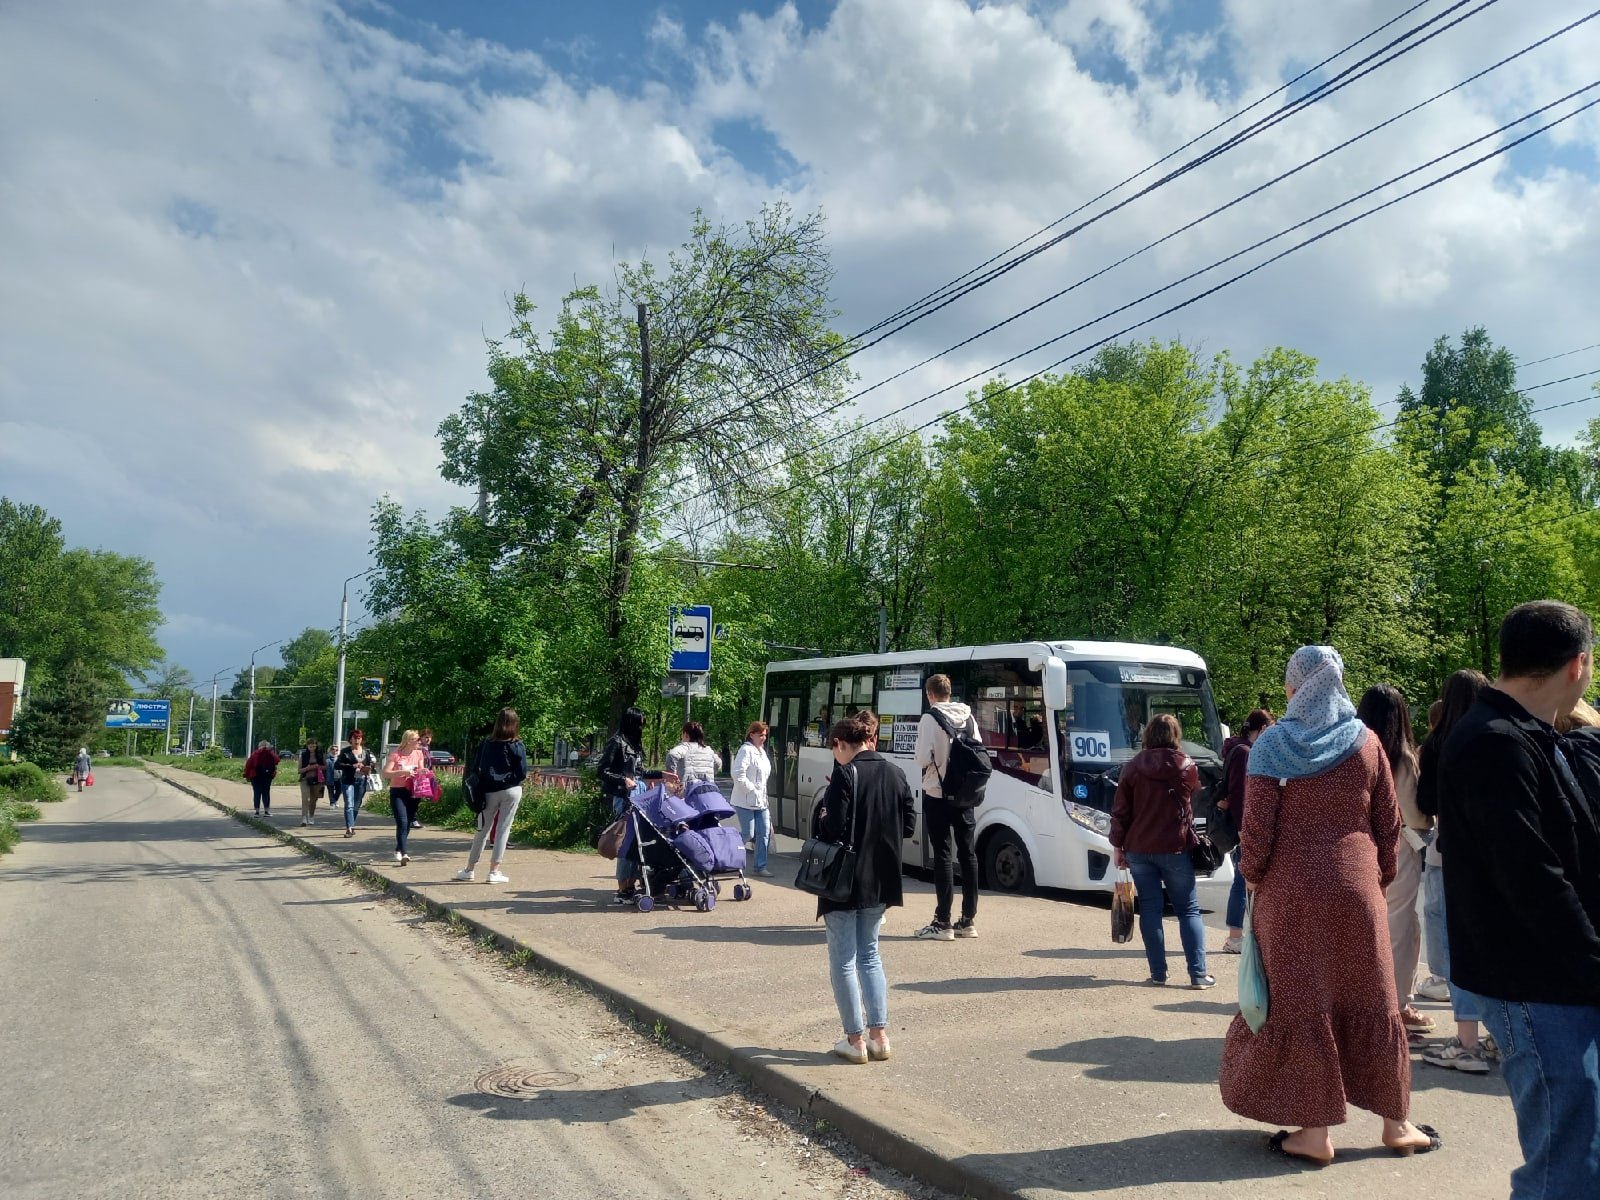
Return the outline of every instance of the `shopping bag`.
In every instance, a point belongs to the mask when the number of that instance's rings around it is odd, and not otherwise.
[[[1247,894],[1238,982],[1240,1011],[1252,1032],[1258,1034],[1268,1019],[1269,1007],[1268,985],[1258,943],[1253,928],[1253,893]]]
[[[84,780],[85,786],[94,786],[94,778],[92,772],[87,773]]]
[[[1111,930],[1113,943],[1127,943],[1132,939],[1136,916],[1134,883],[1130,872],[1126,869],[1119,869],[1116,876],[1111,913]]]
[[[429,801],[437,801],[440,797],[440,790],[435,776],[431,770],[422,770],[413,774],[411,784],[412,796],[420,800]]]

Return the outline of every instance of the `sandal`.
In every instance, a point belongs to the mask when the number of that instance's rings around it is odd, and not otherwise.
[[[1442,1138],[1433,1127],[1423,1124],[1413,1123],[1413,1127],[1416,1131],[1425,1135],[1428,1139],[1428,1144],[1424,1146],[1413,1146],[1389,1147],[1396,1156],[1408,1157],[1417,1154],[1427,1154],[1442,1148]]]
[[[1435,1023],[1432,1017],[1408,1005],[1400,1013],[1404,1026],[1409,1033],[1432,1033],[1435,1029]]]
[[[1333,1160],[1332,1156],[1325,1158],[1303,1154],[1288,1150],[1285,1146],[1286,1139],[1291,1136],[1291,1132],[1287,1130],[1280,1130],[1269,1137],[1267,1144],[1269,1151],[1288,1158],[1300,1160],[1318,1167],[1325,1167],[1331,1164]]]

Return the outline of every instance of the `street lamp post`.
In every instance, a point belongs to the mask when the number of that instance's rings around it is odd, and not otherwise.
[[[342,724],[346,689],[346,643],[348,619],[348,586],[350,582],[364,577],[379,569],[374,567],[345,579],[342,591],[339,633],[339,648],[334,711],[333,715],[334,727],[333,739],[330,745],[335,746],[339,744]]]
[[[256,655],[266,649],[279,645],[285,639],[278,639],[258,648],[252,652],[250,663],[250,683],[245,750],[246,755],[250,754],[253,741],[254,726],[253,722],[256,693]]]

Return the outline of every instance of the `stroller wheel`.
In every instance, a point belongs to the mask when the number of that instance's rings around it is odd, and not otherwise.
[[[696,893],[694,897],[694,901],[697,911],[704,912],[709,911],[711,900],[711,896],[708,890],[696,889]]]
[[[641,912],[649,912],[653,910],[654,906],[654,899],[648,894],[643,893],[637,896],[636,901],[637,910]]]
[[[712,911],[716,906],[718,897],[714,890],[708,890],[704,897],[705,911]]]
[[[748,900],[752,894],[749,885],[741,883],[734,886],[733,897],[736,901],[741,901]]]

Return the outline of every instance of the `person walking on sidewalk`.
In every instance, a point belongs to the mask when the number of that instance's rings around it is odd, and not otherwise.
[[[840,903],[818,898],[817,914],[825,922],[831,985],[845,1035],[831,1051],[853,1065],[889,1059],[888,984],[879,952],[879,931],[887,908],[902,905],[901,841],[915,832],[915,806],[904,772],[867,746],[872,736],[865,722],[853,717],[836,723],[831,731],[835,765],[818,811],[816,835],[855,848],[855,874],[849,897]]]
[[[1455,1036],[1424,1051],[1422,1057],[1427,1065],[1474,1074],[1488,1073],[1499,1052],[1492,1037],[1479,1037],[1481,1006],[1479,997],[1450,983],[1450,951],[1447,924],[1443,857],[1441,849],[1441,752],[1452,730],[1472,708],[1489,681],[1479,671],[1468,669],[1455,672],[1446,680],[1434,726],[1419,752],[1418,811],[1436,820],[1435,834],[1425,853],[1423,884],[1423,924],[1426,952],[1431,976],[1418,987],[1417,994],[1434,1001],[1449,1001],[1456,1030]]]
[[[1284,718],[1262,733],[1250,752],[1241,866],[1253,898],[1253,925],[1270,991],[1268,1015],[1258,1032],[1237,1014],[1227,1033],[1220,1075],[1221,1096],[1228,1110],[1252,1120],[1299,1127],[1272,1135],[1266,1146],[1275,1153],[1326,1165],[1334,1156],[1329,1127],[1345,1122],[1349,1102],[1382,1117],[1382,1143],[1399,1155],[1425,1153],[1443,1144],[1434,1130],[1410,1123],[1411,1058],[1395,999],[1384,890],[1394,880],[1400,820],[1390,769],[1378,738],[1360,721],[1344,687],[1342,657],[1329,646],[1304,646],[1290,658],[1284,679],[1288,703]]]
[[[1109,840],[1115,851],[1117,866],[1131,870],[1135,884],[1141,934],[1150,970],[1149,985],[1165,985],[1168,974],[1163,925],[1164,891],[1177,915],[1191,988],[1203,991],[1216,985],[1207,968],[1204,928],[1197,893],[1196,876],[1190,850],[1197,842],[1193,821],[1192,800],[1199,787],[1199,768],[1181,748],[1182,728],[1176,716],[1160,713],[1148,722],[1142,734],[1142,748],[1122,769],[1113,801]]]
[[[753,868],[755,875],[772,878],[773,872],[768,868],[771,828],[766,789],[772,766],[765,749],[769,728],[765,722],[756,721],[748,728],[746,738],[734,758],[731,773],[733,784],[731,802],[738,818],[743,839],[753,845]]]
[[[81,747],[74,760],[73,775],[73,782],[81,793],[85,782],[90,776],[92,772],[92,759],[86,747]]]
[[[1274,722],[1273,714],[1264,707],[1252,711],[1246,719],[1242,734],[1226,741],[1223,750],[1224,774],[1223,797],[1217,803],[1217,808],[1226,812],[1235,832],[1242,829],[1245,807],[1245,798],[1249,750],[1261,733]],[[1239,870],[1240,852],[1236,846],[1231,856],[1235,871],[1226,907],[1227,936],[1221,948],[1223,954],[1241,954],[1246,897],[1245,879]]]
[[[914,934],[919,939],[946,941],[975,936],[979,884],[975,842],[976,810],[972,807],[958,806],[945,796],[942,780],[947,772],[953,735],[979,736],[977,723],[969,706],[952,698],[952,684],[947,674],[932,674],[924,686],[930,711],[920,717],[913,757],[922,774],[922,806],[925,835],[933,850],[936,905],[933,920]],[[960,919],[952,924],[954,860],[959,860],[962,879],[962,909]]]
[[[244,778],[251,783],[253,810],[256,815],[270,815],[270,788],[278,766],[278,755],[267,740],[262,740],[246,760],[243,769]]]
[[[487,883],[502,884],[511,882],[501,869],[516,812],[523,794],[523,784],[530,772],[526,749],[519,736],[520,718],[514,709],[504,708],[500,712],[490,738],[480,745],[474,762],[486,800],[484,810],[478,815],[477,830],[465,868],[453,877],[459,882],[471,882],[486,843],[492,844]]]
[[[1434,822],[1417,808],[1418,756],[1413,739],[1409,707],[1402,693],[1391,685],[1377,684],[1366,690],[1357,706],[1357,715],[1378,737],[1390,765],[1401,821],[1396,851],[1396,876],[1385,892],[1398,1012],[1409,1035],[1426,1036],[1434,1031],[1434,1021],[1410,1003],[1421,953],[1422,933],[1418,904],[1423,872],[1422,853]]]
[[[418,747],[423,756],[423,766],[431,771],[432,765],[432,758],[431,747],[434,736],[433,730],[429,726],[420,730]],[[411,828],[421,828],[423,824],[420,818],[422,807],[421,800],[414,797],[414,803],[411,822]]]
[[[426,767],[426,756],[420,748],[420,736],[416,730],[405,730],[399,745],[390,753],[384,765],[383,776],[388,783],[391,806],[396,828],[395,862],[399,865],[409,864],[408,839],[418,804],[411,790],[412,777]]]
[[[343,807],[346,838],[354,835],[357,816],[366,793],[378,778],[378,764],[375,755],[365,746],[364,732],[357,728],[349,731],[348,744],[339,752],[335,764],[335,776]]]
[[[1600,1193],[1600,806],[1584,791],[1553,724],[1572,711],[1593,680],[1594,627],[1588,615],[1564,602],[1536,601],[1513,608],[1499,627],[1499,675],[1451,732],[1441,752],[1440,830],[1444,840],[1451,982],[1481,997],[1483,1020],[1498,1044],[1525,1162],[1511,1173],[1511,1200],[1591,1200]]]
[[[308,738],[299,756],[299,786],[302,814],[301,827],[313,826],[317,802],[322,798],[324,787],[324,761],[317,738]]]

